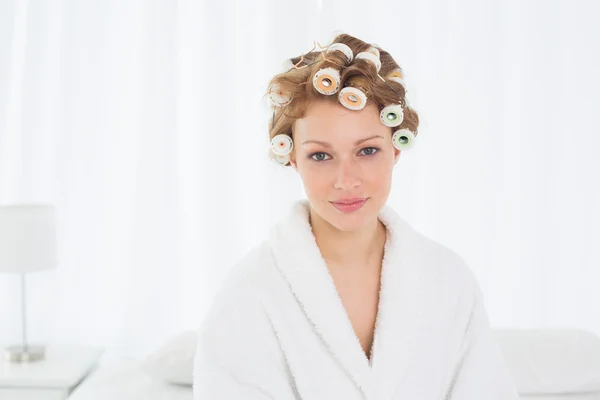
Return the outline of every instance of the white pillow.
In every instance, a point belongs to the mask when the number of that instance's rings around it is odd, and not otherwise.
[[[596,392],[600,391],[600,338],[591,332],[580,329],[557,328],[535,329],[501,329],[495,328],[493,331],[520,394],[550,394]]]
[[[141,364],[141,368],[148,374],[157,379],[173,384],[192,386],[193,382],[193,362],[197,341],[198,331],[187,331],[166,342],[147,357]]]

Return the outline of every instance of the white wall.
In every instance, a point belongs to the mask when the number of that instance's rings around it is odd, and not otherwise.
[[[272,75],[279,72],[284,59],[311,49],[314,40],[325,44],[338,29],[387,49],[405,70],[410,104],[421,114],[417,146],[400,158],[389,203],[421,232],[461,253],[480,279],[492,323],[497,326],[577,326],[599,332],[600,200],[597,109],[600,104],[600,30],[596,21],[600,5],[592,1],[378,1],[333,1],[291,2],[270,0],[205,2],[191,1],[6,1],[0,2],[0,204],[53,201],[59,209],[59,269],[28,276],[29,335],[33,341],[100,344],[122,353],[142,355],[168,336],[197,326],[227,269],[267,234],[269,228],[304,191],[294,171],[280,169],[268,161],[267,108],[261,98]],[[0,274],[0,343],[16,342],[20,339],[19,277]]]

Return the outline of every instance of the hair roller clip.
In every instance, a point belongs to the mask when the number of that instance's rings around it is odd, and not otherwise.
[[[274,153],[270,148],[269,151],[269,156],[270,160],[271,160],[282,166],[283,166],[287,165],[290,161],[290,159],[289,155],[278,155]]]
[[[327,59],[325,57],[324,47],[319,44],[318,42],[314,42],[314,45],[312,49],[306,53],[302,54],[300,57],[299,61],[295,64],[292,65],[293,68],[299,70],[305,68],[318,62],[317,57],[314,57],[311,61],[311,62],[304,65],[300,66],[299,67],[300,63],[305,62],[304,58],[306,55],[311,53],[318,48],[318,50],[323,58],[323,59]]]
[[[365,93],[356,87],[349,86],[342,89],[339,94],[339,102],[347,108],[353,110],[360,110],[365,107],[367,101],[367,97]]]
[[[269,100],[273,106],[278,107],[284,106],[290,103],[292,99],[290,93],[282,89],[280,85],[276,81],[269,86],[268,92]]]
[[[401,69],[394,69],[389,75],[388,73],[387,79],[398,83],[405,87],[404,75]]]
[[[282,65],[282,68],[284,73],[287,72],[293,68],[294,66],[291,59],[287,58],[288,59],[285,59]]]
[[[317,91],[325,95],[331,95],[335,94],[338,90],[340,85],[340,75],[339,71],[331,67],[323,68],[316,72],[313,78],[313,85]]]
[[[373,63],[376,68],[376,69],[378,73],[381,67],[381,62],[378,56],[373,53],[369,52],[361,52],[356,55],[355,59],[364,59]]]
[[[408,129],[404,128],[395,131],[392,137],[393,146],[399,150],[407,150],[413,147],[415,140],[415,135]]]
[[[271,143],[271,149],[274,154],[280,156],[284,156],[290,154],[293,148],[293,143],[292,139],[289,135],[283,134],[278,134],[272,138]]]
[[[348,60],[348,62],[352,62],[352,61],[354,57],[353,53],[350,47],[343,43],[333,43],[327,48],[326,52],[336,51],[340,51],[344,53]]]
[[[403,109],[400,104],[395,104],[384,107],[381,111],[380,116],[381,122],[386,126],[390,127],[394,127],[398,126],[403,122],[404,116]]]

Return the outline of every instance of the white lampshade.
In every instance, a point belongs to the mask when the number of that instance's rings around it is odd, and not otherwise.
[[[55,210],[54,206],[41,204],[22,204],[18,205],[0,206],[0,272],[15,273],[19,274],[44,270],[55,268],[57,263],[56,252],[56,233]]]

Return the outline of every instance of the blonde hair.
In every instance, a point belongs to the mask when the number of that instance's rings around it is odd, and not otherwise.
[[[381,67],[378,73],[371,62],[365,59],[355,58],[350,62],[343,52],[337,51],[327,52],[324,57],[321,51],[312,51],[302,56],[291,58],[290,69],[273,77],[268,84],[269,89],[278,86],[280,92],[290,96],[291,100],[288,104],[280,107],[274,107],[275,114],[269,122],[269,140],[281,133],[293,137],[292,129],[294,121],[305,116],[306,111],[311,102],[316,100],[323,101],[339,102],[337,94],[333,95],[325,95],[316,90],[312,83],[315,73],[321,69],[331,67],[340,71],[340,90],[347,86],[359,87],[367,96],[369,102],[374,102],[380,111],[386,106],[393,104],[399,104],[403,107],[404,119],[400,126],[392,128],[390,132],[404,128],[409,129],[416,137],[419,120],[418,114],[406,104],[406,91],[403,85],[393,80],[386,79],[385,83],[378,75],[385,79],[394,71],[401,70],[399,66],[388,52],[382,49],[378,48],[380,55]],[[348,34],[341,34],[336,36],[332,43],[341,43],[349,46],[354,55],[367,51],[374,46]],[[299,69],[291,67],[292,63],[298,67],[307,66]]]

